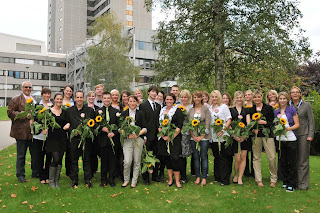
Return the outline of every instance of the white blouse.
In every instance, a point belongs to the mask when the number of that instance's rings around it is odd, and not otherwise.
[[[224,121],[223,128],[224,126],[225,128],[227,120],[232,118],[230,111],[227,105],[223,104],[219,105],[221,106],[218,106],[214,109],[213,110],[211,105],[209,108],[211,115],[211,124],[213,124],[217,118],[218,118]],[[215,132],[214,134],[211,127],[210,129],[211,139],[212,142],[218,142],[218,138]],[[225,131],[223,135],[220,138],[220,142],[224,142],[225,141],[223,137],[224,136],[228,136],[228,133]]]
[[[291,130],[286,132],[287,137],[286,137],[283,135],[281,135],[281,141],[296,141],[297,139],[293,131]],[[282,115],[281,113],[281,118],[284,118],[287,122],[288,120],[286,115]],[[290,127],[290,126],[288,121],[285,125],[286,128]],[[279,140],[279,136],[276,136],[276,140],[280,141]]]

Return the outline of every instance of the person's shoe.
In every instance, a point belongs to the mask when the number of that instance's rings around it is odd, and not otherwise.
[[[55,175],[55,186],[56,188],[60,188],[59,182],[60,178],[60,176],[62,165],[58,165],[57,168]]]
[[[25,177],[18,177],[18,182],[23,183],[25,183],[26,182]]]
[[[72,188],[76,188],[78,186],[78,182],[75,180],[73,180],[69,187]]]
[[[132,182],[131,187],[132,189],[136,187],[138,185],[133,183]]]
[[[284,184],[280,187],[283,188],[287,188],[287,186],[288,185]]]
[[[188,183],[188,179],[182,180],[181,178],[180,182],[181,184],[185,184]]]
[[[173,185],[173,181],[170,185],[168,182],[167,186],[170,187]]]
[[[260,181],[261,182],[257,182],[257,185],[260,187],[264,187],[263,183]]]
[[[129,182],[126,182],[122,184],[121,187],[124,188],[128,186],[129,184]]]
[[[115,180],[109,182],[111,187],[115,187],[116,185],[114,181]]]
[[[296,190],[292,187],[288,187],[286,191],[287,192],[294,192]]]
[[[276,183],[272,182],[271,182],[269,186],[272,188],[275,188],[276,187]]]
[[[160,182],[159,178],[157,177],[152,177],[152,181],[156,182]]]
[[[102,187],[106,187],[107,186],[107,182],[101,182],[99,186]]]
[[[86,180],[85,182],[86,188],[93,188],[93,186],[90,180]]]
[[[150,185],[150,181],[146,180],[144,180],[145,185]]]

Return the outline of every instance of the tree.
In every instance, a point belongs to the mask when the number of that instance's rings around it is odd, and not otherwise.
[[[228,75],[232,76],[233,74],[251,76],[256,70],[267,69],[277,75],[274,70],[284,70],[292,73],[299,62],[303,61],[310,56],[311,52],[307,38],[303,37],[303,32],[299,25],[299,19],[302,15],[298,8],[298,1],[294,0],[172,0],[145,0],[146,6],[150,9],[155,3],[160,3],[163,11],[175,10],[175,20],[159,23],[158,34],[156,38],[160,47],[160,59],[157,66],[160,73],[159,78],[172,78],[178,76],[180,80],[195,83],[202,87],[210,81],[209,87],[214,87],[222,91],[226,90],[226,82],[231,83],[239,79],[227,79]],[[241,64],[242,71],[238,71],[238,66],[232,66],[232,63]]]
[[[110,14],[105,15],[100,17],[94,22],[92,31],[91,32],[94,45],[88,48],[87,52],[88,54],[86,59],[87,63],[86,79],[92,86],[103,82],[105,89],[109,91],[113,89],[124,90],[124,89],[129,90],[133,78],[139,74],[139,68],[136,68],[127,56],[131,47],[128,43],[128,38],[121,37],[121,33],[123,29],[122,25],[114,15]],[[104,82],[100,80],[104,78]]]

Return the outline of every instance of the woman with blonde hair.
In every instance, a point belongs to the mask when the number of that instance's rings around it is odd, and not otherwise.
[[[116,109],[120,110],[120,106],[119,101],[120,95],[118,90],[114,89],[110,91],[111,95],[111,102],[112,100],[111,106]]]
[[[141,90],[139,89],[135,89],[134,92],[134,96],[136,96],[138,98],[139,102],[139,104],[138,105],[144,101],[143,98],[143,94]]]
[[[268,104],[272,106],[273,108],[277,109],[279,106],[277,98],[278,100],[278,94],[276,90],[269,90],[266,96],[266,104]]]
[[[214,134],[211,128],[211,134],[213,150],[214,160],[214,171],[215,181],[220,182],[220,186],[229,185],[230,179],[230,173],[231,175],[230,166],[231,162],[230,161],[232,154],[232,150],[230,146],[226,148],[224,144],[225,141],[223,137],[228,135],[226,130],[231,124],[231,114],[229,109],[227,105],[222,103],[222,98],[221,94],[217,89],[211,92],[210,106],[209,109],[211,113],[211,124],[215,123],[215,120],[219,118],[224,122],[222,131]],[[220,137],[221,149],[220,151],[218,143]]]
[[[252,145],[252,141],[253,140],[249,139],[249,148],[246,157],[246,165],[244,173],[244,175],[250,177],[250,176],[254,177],[253,160]],[[244,94],[245,96],[245,108],[247,109],[252,108],[254,104],[253,101],[253,92],[250,90],[246,90]],[[249,153],[251,157],[250,156],[250,161],[249,158]],[[251,172],[250,170],[251,167]],[[248,113],[248,110],[247,111]]]
[[[301,190],[307,190],[309,185],[309,162],[310,148],[310,144],[314,137],[314,133],[315,125],[312,108],[309,103],[303,101],[301,91],[299,87],[293,86],[290,91],[291,93],[291,97],[290,106],[295,108],[299,116],[300,126],[295,132],[297,137],[298,152],[297,153],[298,159],[297,163],[298,175],[298,188]]]
[[[245,96],[245,106],[246,108],[250,108],[253,107],[253,92],[250,90],[246,90],[244,94]]]

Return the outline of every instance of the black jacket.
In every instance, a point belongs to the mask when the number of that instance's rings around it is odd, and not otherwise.
[[[144,113],[144,115],[146,123],[147,131],[146,135],[147,137],[147,141],[151,142],[152,141],[157,140],[157,136],[159,124],[159,116],[161,108],[161,107],[158,103],[154,103],[156,104],[156,109],[154,112],[148,100],[146,100],[146,101],[140,104],[139,109],[140,110]]]

